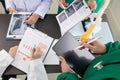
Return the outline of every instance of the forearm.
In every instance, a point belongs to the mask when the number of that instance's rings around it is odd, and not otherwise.
[[[5,50],[1,50],[0,53],[0,77],[1,77],[3,73],[13,60],[13,59]]]
[[[43,64],[41,59],[35,59],[37,60],[33,60],[30,62],[29,71],[27,75],[28,79],[29,80],[48,80],[46,71],[44,67],[44,64]]]
[[[106,52],[104,53],[108,53],[116,50],[120,50],[120,42],[118,41],[114,42],[110,42],[106,44],[105,43],[106,48]]]
[[[5,0],[6,10],[7,10],[11,7],[15,8],[14,7],[14,6],[11,0]]]
[[[41,18],[43,19],[45,15],[48,11],[52,2],[52,0],[43,0],[37,9],[34,13],[38,14],[40,17]]]
[[[59,75],[58,76],[56,80],[64,80],[62,79],[67,80],[81,80],[81,79],[77,74],[69,72],[65,72]]]

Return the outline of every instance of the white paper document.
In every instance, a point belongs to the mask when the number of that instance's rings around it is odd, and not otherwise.
[[[59,24],[61,31],[62,36],[64,33],[70,29],[79,22],[83,20],[91,14],[91,10],[90,9],[84,0],[74,0],[68,7],[59,14],[56,16],[56,18]]]
[[[52,38],[45,34],[35,29],[29,28],[27,28],[27,29],[23,37],[23,38],[20,43],[18,48],[17,53],[16,52],[14,63],[13,61],[12,65],[21,70],[24,72],[28,73],[28,69],[30,61],[29,58],[30,54],[30,50],[34,48],[35,48],[35,46],[39,45],[41,47],[42,55],[41,59],[44,60],[45,57],[47,53],[48,52],[51,45],[53,41],[53,38]]]
[[[18,13],[13,13],[11,17],[9,26],[6,38],[9,39],[21,39],[23,36],[28,26],[29,27],[35,28],[35,25],[34,24],[30,25],[26,24],[25,21],[26,17],[30,15],[32,13],[28,12],[20,12]]]
[[[52,47],[57,43],[58,39],[55,39],[48,53],[44,62],[45,65],[59,65],[59,59],[55,52],[53,51]]]

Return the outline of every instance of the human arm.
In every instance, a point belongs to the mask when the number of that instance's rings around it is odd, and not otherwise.
[[[0,78],[4,72],[9,65],[10,65],[13,60],[13,58],[16,52],[17,48],[17,46],[10,48],[9,53],[9,55],[5,50],[1,50],[0,53]],[[0,80],[2,80],[1,77]]]
[[[96,4],[96,0],[88,0],[88,2],[87,2],[89,7],[90,7],[92,11],[95,10],[97,5]]]
[[[9,7],[8,9],[9,13],[17,13],[17,12],[13,7]]]
[[[95,53],[100,54],[107,53],[118,50],[120,49],[120,42],[118,41],[112,42],[106,43],[108,44],[103,44],[98,41],[97,40],[89,44],[86,43],[88,42],[93,39],[86,39],[88,40],[84,40],[83,43],[82,41],[80,45],[84,45],[84,47],[88,48],[94,52]]]
[[[69,5],[65,0],[58,0],[59,6],[63,9]]]
[[[34,13],[35,13],[39,15],[42,20],[48,11],[51,5],[52,1],[53,0],[42,0],[41,4],[40,4]]]
[[[83,40],[85,41],[81,42],[81,45],[84,45],[84,47],[88,48],[94,52],[94,53],[98,54],[102,54],[106,52],[106,46],[98,41],[97,40],[89,44],[87,44],[88,42],[92,40],[93,39],[86,39],[88,40]]]
[[[92,11],[96,9],[96,0],[86,0],[88,4],[88,5],[91,9]],[[68,6],[68,2],[67,4],[66,0],[59,0],[59,5],[62,9],[64,5],[65,8],[66,7]],[[71,2],[74,0],[70,1],[70,3],[73,3]]]
[[[120,42],[118,41],[114,42],[110,42],[106,44],[103,44],[98,41],[97,40],[89,44],[86,43],[88,42],[93,39],[86,39],[88,40],[83,40],[85,41],[81,42],[81,45],[85,45],[83,46],[86,47],[93,51],[94,53],[98,54],[111,53],[109,52],[120,50]]]
[[[52,2],[52,0],[42,0],[41,4],[37,7],[36,11],[30,16],[28,20],[24,21],[28,24],[31,24],[36,23],[39,18],[43,19],[46,14],[48,11]]]
[[[44,67],[44,64],[43,64],[41,59],[40,58],[42,54],[42,53],[39,46],[36,46],[36,48],[30,52],[34,54],[30,54],[32,55],[30,65],[29,66],[29,70],[27,75],[28,79],[29,80],[48,80],[46,71]]]
[[[61,74],[57,76],[57,80],[80,80],[80,76],[79,78],[78,75],[75,73],[73,73],[69,66],[64,58],[65,57],[59,56],[59,61],[60,59],[61,65],[60,63],[62,72]]]
[[[10,11],[8,12],[10,13],[17,12],[15,9],[15,7],[12,1],[13,0],[5,0],[6,10]]]
[[[56,80],[81,80],[81,79],[77,74],[69,72],[65,72],[63,73],[59,75],[58,75]]]
[[[106,52],[104,53],[110,53],[111,52],[120,50],[120,42],[118,41],[114,41],[116,42],[110,42],[106,44],[105,43],[106,48]]]

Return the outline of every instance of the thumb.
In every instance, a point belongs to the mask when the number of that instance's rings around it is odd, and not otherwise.
[[[33,57],[36,59],[41,57],[42,56],[42,52],[40,46],[38,44],[35,48],[35,51]]]
[[[31,61],[34,55],[35,49],[35,48],[32,48],[30,51],[30,56],[29,57]]]

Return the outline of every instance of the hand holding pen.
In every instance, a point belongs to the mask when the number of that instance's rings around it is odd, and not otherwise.
[[[101,54],[106,52],[106,46],[98,41],[97,39],[101,38],[101,36],[91,39],[87,39],[81,42],[80,46],[79,46],[75,49],[80,49],[84,47],[88,48],[94,52],[94,53]]]
[[[30,25],[36,23],[40,16],[39,15],[35,13],[31,13],[30,15],[26,17],[25,22],[25,23]]]

